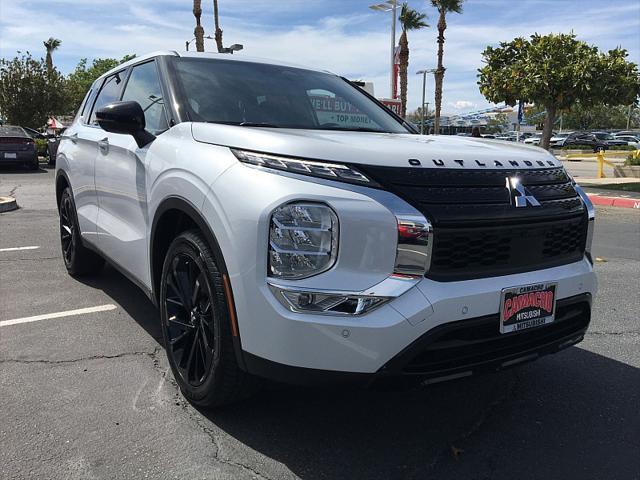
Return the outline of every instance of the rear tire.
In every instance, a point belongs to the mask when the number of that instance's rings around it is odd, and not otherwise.
[[[35,171],[39,170],[39,159],[36,153],[35,159],[30,163],[28,165],[29,170]]]
[[[60,220],[60,233],[62,254],[66,269],[71,276],[79,276],[96,273],[101,270],[104,264],[104,259],[99,255],[83,246],[78,223],[75,205],[71,191],[69,187],[65,188],[61,197],[59,208]]]
[[[205,407],[214,407],[234,403],[251,395],[258,385],[256,378],[241,370],[238,365],[234,351],[231,321],[223,280],[223,276],[212,252],[202,234],[196,230],[189,230],[179,235],[170,245],[165,258],[162,272],[159,301],[163,336],[169,362],[178,385],[184,396],[193,404]]]

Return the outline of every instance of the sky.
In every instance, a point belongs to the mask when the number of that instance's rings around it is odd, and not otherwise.
[[[372,11],[368,6],[383,0],[219,0],[224,45],[239,43],[245,47],[238,55],[270,58],[328,70],[351,79],[373,81],[377,98],[389,96],[390,13]],[[184,50],[185,41],[193,38],[194,19],[191,0],[0,0],[0,57],[11,58],[19,51],[28,51],[37,56],[45,56],[43,41],[52,36],[62,41],[61,48],[54,53],[54,64],[64,73],[71,72],[81,58],[112,57],[119,58],[132,52],[139,55],[157,50]],[[620,0],[613,2],[598,0],[466,0],[462,15],[448,15],[444,59],[446,69],[443,100],[443,114],[456,114],[490,107],[477,88],[477,70],[482,64],[481,53],[486,46],[535,33],[567,33],[573,31],[580,39],[606,50],[621,46],[630,52],[630,60],[640,64],[640,0]],[[416,71],[436,66],[437,11],[426,0],[409,0],[409,6],[428,14],[429,29],[409,32],[410,59],[408,93],[408,109],[413,110],[421,104],[422,78]],[[212,0],[203,0],[202,21],[206,35],[214,36]],[[427,87],[427,99],[433,107],[433,78],[429,77]],[[215,51],[214,40],[206,40],[206,51]]]

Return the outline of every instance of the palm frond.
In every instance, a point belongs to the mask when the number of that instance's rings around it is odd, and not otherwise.
[[[427,19],[427,15],[410,8],[406,2],[402,4],[401,12],[399,18],[403,31],[416,30],[428,27],[430,26],[424,21]]]
[[[448,12],[458,13],[462,13],[462,4],[465,0],[431,0],[432,6],[436,8],[439,12],[450,13]]]

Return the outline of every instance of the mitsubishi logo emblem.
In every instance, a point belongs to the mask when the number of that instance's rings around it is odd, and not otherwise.
[[[540,204],[536,198],[528,192],[524,185],[522,185],[519,178],[515,177],[506,177],[506,186],[509,191],[511,204],[518,208],[521,207],[526,207],[529,205],[535,207],[540,206]]]

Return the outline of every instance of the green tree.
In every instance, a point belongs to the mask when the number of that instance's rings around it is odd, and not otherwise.
[[[58,49],[61,44],[61,40],[50,37],[48,40],[43,42],[46,50],[46,64],[48,69],[51,70],[53,67],[52,56],[52,52]]]
[[[193,0],[193,13],[196,20],[196,26],[194,30],[194,34],[196,43],[196,52],[204,52],[204,30],[201,24],[201,17],[202,11],[201,4],[201,0]]]
[[[627,124],[628,114],[628,106],[624,105],[612,106],[601,104],[585,106],[580,102],[576,102],[568,111],[562,112],[564,129],[577,130],[612,129],[625,129]],[[630,127],[635,127],[632,120]]]
[[[439,18],[437,26],[438,32],[438,39],[437,66],[435,74],[435,107],[434,134],[439,134],[443,86],[443,82],[445,71],[443,64],[444,46],[445,39],[444,32],[447,28],[446,17],[447,13],[462,13],[462,4],[464,0],[431,0],[432,5],[438,10]]]
[[[407,32],[411,30],[416,30],[428,27],[425,21],[427,15],[410,8],[406,2],[402,5],[399,19],[402,27],[402,33],[399,42],[400,49],[399,54],[399,59],[400,63],[399,67],[400,87],[401,111],[400,116],[404,118],[406,114],[407,94],[407,75],[409,60],[409,46]]]
[[[45,61],[35,59],[28,53],[10,60],[0,58],[0,111],[8,123],[37,129],[45,125],[48,117],[59,113],[63,109],[65,78],[54,68],[48,69]]]
[[[220,27],[219,20],[219,15],[218,0],[213,0],[214,14],[214,21],[215,31],[214,36],[218,52],[221,53],[223,50],[223,43],[222,38],[223,32]]]
[[[91,66],[87,67],[87,59],[81,59],[73,72],[69,74],[66,80],[65,105],[64,114],[73,114],[76,112],[90,87],[96,79],[108,71],[125,62],[135,57],[135,55],[126,55],[120,60],[109,58],[98,58],[93,60]]]
[[[620,47],[603,54],[596,48],[576,39],[574,34],[553,34],[542,36],[534,33],[529,39],[517,38],[509,42],[501,42],[499,48],[487,47],[483,53],[485,66],[479,69],[479,85],[481,93],[490,101],[498,103],[503,101],[512,106],[521,100],[539,105],[546,110],[541,147],[548,148],[554,123],[559,112],[570,108],[579,100],[584,107],[598,104],[617,105],[627,105],[635,103],[640,92],[640,82],[637,64],[627,61],[628,52]]]

